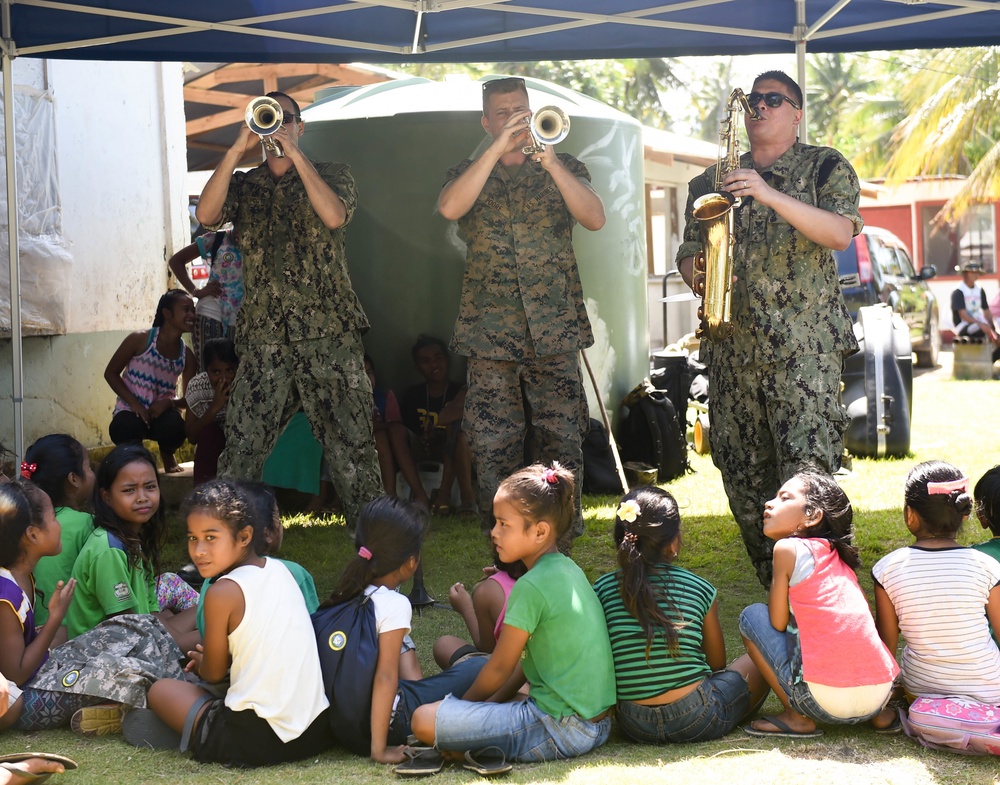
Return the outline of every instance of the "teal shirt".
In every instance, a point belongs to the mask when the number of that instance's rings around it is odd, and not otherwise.
[[[290,571],[302,594],[308,611],[311,614],[319,608],[319,602],[313,578],[307,570],[297,563],[275,558],[274,560],[283,564]],[[208,589],[215,579],[205,581],[202,585],[196,612],[196,624],[199,634],[204,638],[205,627],[204,610],[204,599]]]
[[[42,626],[48,619],[48,611],[47,604],[58,582],[70,580],[76,560],[84,545],[94,529],[92,514],[78,511],[69,507],[58,507],[55,511],[55,515],[60,524],[62,549],[60,554],[44,557],[40,559],[33,573],[36,585],[35,622],[37,626]]]
[[[522,666],[530,686],[530,695],[540,709],[552,717],[560,718],[574,714],[586,719],[599,715],[614,704],[616,699],[614,665],[608,632],[601,604],[582,570],[570,559],[559,553],[545,554],[514,586],[509,597],[504,626],[515,627],[530,634],[522,658]]]
[[[993,538],[993,539],[971,546],[975,549],[987,554],[1000,562],[1000,538]]]

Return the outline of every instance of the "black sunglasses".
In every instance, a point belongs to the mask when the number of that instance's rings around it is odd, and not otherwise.
[[[482,83],[482,90],[484,97],[491,94],[496,91],[503,93],[512,92],[518,90],[526,90],[524,79],[519,77],[506,77],[487,81]]]
[[[292,114],[288,113],[284,113],[282,120],[282,125],[286,125],[290,122],[301,122],[301,115]]]
[[[777,92],[760,93],[758,92],[752,92],[747,95],[748,102],[750,106],[755,107],[763,100],[766,106],[770,108],[778,108],[786,100],[793,108],[797,110],[801,108],[797,103],[787,96]]]

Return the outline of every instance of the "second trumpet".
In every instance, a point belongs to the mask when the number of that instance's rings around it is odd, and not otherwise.
[[[272,135],[282,126],[284,118],[283,109],[276,99],[266,96],[262,96],[251,100],[245,112],[245,122],[250,129],[259,136],[265,148],[277,157],[285,157],[280,144],[273,139]]]
[[[529,130],[533,143],[522,148],[523,155],[532,155],[544,152],[545,145],[554,145],[563,141],[569,133],[570,127],[570,120],[567,114],[557,106],[551,105],[537,110],[528,120]]]

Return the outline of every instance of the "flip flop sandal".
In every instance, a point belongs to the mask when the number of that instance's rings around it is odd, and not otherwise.
[[[463,768],[485,777],[495,776],[508,773],[513,769],[512,764],[508,762],[502,750],[496,746],[492,746],[475,751],[467,751],[464,756]]]
[[[0,755],[0,767],[8,769],[14,775],[21,778],[24,782],[39,783],[51,777],[55,772],[47,772],[33,773],[20,768],[16,764],[32,758],[37,758],[60,763],[66,771],[78,769],[78,764],[70,758],[58,754],[39,752],[25,752]]]
[[[902,724],[898,716],[893,719],[893,721],[887,726],[879,728],[874,728],[874,733],[882,735],[892,735],[901,733],[903,729]]]
[[[440,773],[444,765],[444,759],[436,749],[428,747],[418,748],[406,751],[410,759],[392,768],[395,774],[401,776],[427,776]]]
[[[799,732],[794,730],[783,721],[773,716],[764,716],[759,718],[772,724],[778,731],[767,731],[754,728],[750,724],[743,728],[744,732],[751,736],[758,737],[791,738],[794,739],[805,739],[818,738],[824,735],[823,730],[817,728],[809,732]]]

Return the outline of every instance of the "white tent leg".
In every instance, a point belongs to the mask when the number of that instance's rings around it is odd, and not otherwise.
[[[3,109],[5,144],[6,187],[8,230],[12,362],[12,395],[14,436],[15,474],[24,454],[23,407],[23,370],[19,272],[17,200],[12,67],[13,61],[5,47],[0,56],[3,84]]]
[[[805,38],[806,24],[806,0],[796,0],[796,33],[795,51],[796,57],[797,81],[803,94],[802,119],[799,126],[799,141],[805,144],[809,143],[808,103],[806,99],[807,88],[806,81],[806,42]]]

